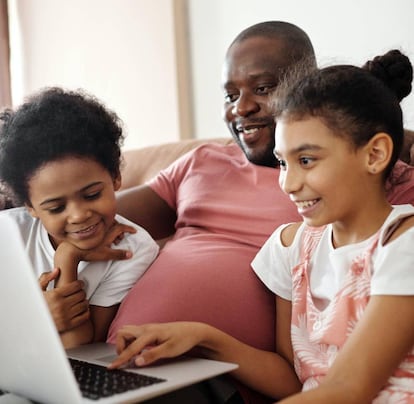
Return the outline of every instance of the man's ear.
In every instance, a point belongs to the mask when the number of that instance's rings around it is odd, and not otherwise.
[[[117,177],[113,179],[113,182],[114,190],[117,191],[120,189],[122,183],[122,179],[121,174],[117,174],[119,175]]]
[[[28,204],[26,203],[25,202],[25,207],[29,213],[33,218],[38,218],[38,216],[34,208]]]
[[[367,168],[369,172],[373,174],[381,172],[385,170],[389,163],[391,159],[393,150],[393,142],[391,136],[384,132],[379,132],[371,138],[366,146],[367,154]]]

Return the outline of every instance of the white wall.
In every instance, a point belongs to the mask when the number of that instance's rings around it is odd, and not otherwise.
[[[331,0],[207,0],[189,0],[190,12],[190,35],[192,54],[191,62],[194,81],[194,98],[195,128],[197,137],[204,138],[227,135],[227,130],[222,120],[221,109],[223,98],[220,86],[221,80],[221,68],[227,46],[241,30],[257,22],[269,20],[283,20],[296,24],[307,32],[311,39],[320,65],[335,63],[350,63],[360,65],[370,58],[394,48],[398,48],[405,52],[414,64],[414,0]],[[414,93],[402,102],[406,126],[414,130]]]
[[[179,138],[177,86],[173,18],[173,0],[9,0],[12,43],[12,68],[13,104],[19,104],[24,96],[44,86],[58,85],[73,89],[83,88],[99,97],[111,108],[115,110],[124,122],[127,133],[125,148],[148,145]]]
[[[8,0],[11,14],[13,101],[18,104],[24,96],[44,86],[59,85],[71,88],[82,87],[98,96],[123,119],[128,135],[124,148],[130,148],[180,139],[179,105],[187,100],[178,94],[176,48],[174,33],[174,8],[188,3],[191,70],[187,78],[185,69],[179,68],[180,77],[193,85],[194,137],[203,138],[229,135],[222,119],[221,68],[227,46],[241,30],[257,22],[275,19],[296,23],[308,33],[314,45],[320,64],[347,62],[361,64],[367,59],[395,47],[401,48],[414,60],[414,0],[408,0],[279,0]],[[407,128],[414,129],[414,94],[403,102]]]

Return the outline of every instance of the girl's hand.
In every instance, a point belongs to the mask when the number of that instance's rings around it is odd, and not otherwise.
[[[58,267],[51,272],[43,273],[38,280],[58,332],[64,332],[79,326],[88,320],[90,315],[89,310],[89,304],[86,299],[86,295],[83,289],[84,285],[82,281],[77,280],[60,287],[47,291],[47,287],[50,282],[58,278],[60,272]]]
[[[54,260],[54,265],[62,269],[62,273],[64,276],[70,267],[76,274],[78,265],[80,261],[100,261],[121,260],[130,258],[132,254],[130,251],[113,248],[112,245],[117,244],[123,239],[125,233],[136,233],[136,229],[127,225],[114,222],[113,226],[108,231],[102,243],[93,249],[87,250],[81,249],[73,244],[66,241],[62,242],[56,249]]]
[[[130,251],[112,248],[112,244],[117,245],[124,237],[124,233],[136,233],[136,229],[134,227],[116,222],[114,222],[113,226],[109,229],[102,243],[97,247],[91,250],[82,250],[78,249],[80,256],[80,260],[87,261],[101,261],[120,260],[127,259],[131,258],[132,254]]]
[[[120,367],[135,358],[134,361],[137,366],[147,365],[159,359],[175,357],[187,352],[197,345],[202,339],[204,324],[192,322],[173,322],[175,323],[153,324],[148,324],[140,326],[124,326],[118,332],[116,342],[116,348],[119,355],[117,359],[111,363],[108,367],[112,369]]]

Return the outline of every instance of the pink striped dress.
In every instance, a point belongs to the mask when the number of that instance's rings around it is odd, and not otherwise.
[[[372,270],[371,265],[371,257],[377,247],[380,231],[376,235],[364,253],[355,258],[345,276],[344,281],[334,297],[322,311],[315,306],[310,290],[310,262],[313,252],[317,246],[325,228],[314,228],[306,227],[302,235],[301,263],[292,270],[292,321],[291,332],[296,372],[303,384],[303,391],[317,387],[330,368],[337,354],[361,317],[368,303],[370,296]],[[374,404],[387,403],[414,403],[414,348],[400,364],[384,388],[374,400]]]

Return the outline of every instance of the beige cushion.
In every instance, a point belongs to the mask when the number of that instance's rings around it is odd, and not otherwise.
[[[167,167],[179,157],[185,153],[204,143],[213,142],[223,144],[229,144],[233,142],[232,138],[197,139],[186,140],[128,150],[123,153],[123,164],[121,169],[122,179],[122,184],[121,189],[125,189],[136,185],[140,185],[154,176],[161,170]]]

